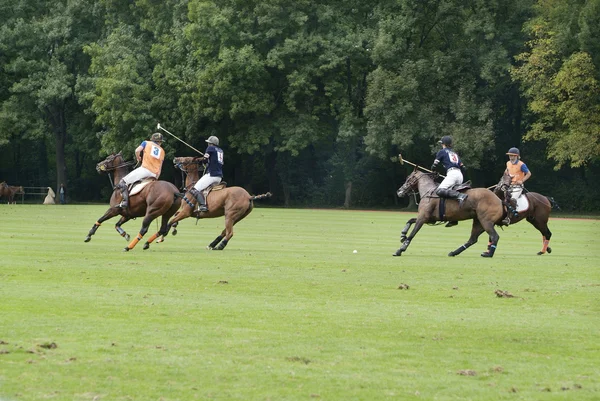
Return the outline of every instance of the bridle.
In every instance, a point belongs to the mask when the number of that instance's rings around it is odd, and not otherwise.
[[[418,198],[417,196],[420,195],[417,183],[422,177],[436,175],[435,173],[422,173],[418,175],[413,173],[411,175],[397,192],[398,195],[403,188],[410,189],[410,192],[402,190],[402,192],[410,196],[414,196],[416,205],[419,205]],[[432,192],[435,190],[435,186],[421,197],[424,198],[430,196],[430,192]]]
[[[193,165],[197,166],[201,164],[202,164],[202,160],[198,159],[199,158],[194,158],[190,161],[176,161],[177,157],[175,160],[174,158],[174,166],[181,171],[182,183],[182,189],[186,189],[185,182],[186,177],[189,173],[188,171],[189,166],[193,166]]]
[[[123,156],[119,153],[112,155],[103,161],[97,164],[96,168],[98,172],[106,172],[110,182],[112,188],[114,191],[115,186],[113,182],[113,178],[111,172],[121,168],[137,165],[137,163],[133,161],[125,162],[124,161],[118,164],[114,165],[108,165],[111,163],[119,156]]]

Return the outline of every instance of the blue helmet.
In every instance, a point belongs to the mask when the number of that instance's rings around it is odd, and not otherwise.
[[[506,154],[509,155],[511,155],[520,156],[520,152],[518,148],[514,147],[511,147]]]
[[[444,136],[437,142],[440,144],[442,144],[448,146],[452,146],[452,137],[450,136]]]

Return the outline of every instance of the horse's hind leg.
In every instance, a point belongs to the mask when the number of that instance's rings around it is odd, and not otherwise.
[[[156,216],[150,215],[146,215],[143,220],[142,226],[139,233],[138,234],[128,245],[128,246],[124,248],[124,251],[128,251],[132,249],[136,246],[138,242],[142,240],[143,236],[147,233],[150,223],[153,221]]]
[[[249,215],[253,208],[252,202],[247,208],[243,208],[243,213],[238,210],[234,212],[226,213],[225,218],[225,228],[217,238],[207,246],[207,249],[218,250],[223,250],[226,246],[234,234],[233,229],[234,226],[248,215]]]
[[[499,241],[499,236],[494,227],[494,222],[490,221],[482,223],[484,230],[488,233],[490,242],[488,244],[487,251],[481,254],[482,257],[493,257]]]
[[[225,236],[226,234],[226,229],[224,229],[219,236],[216,237],[207,247],[207,249],[212,250],[216,248],[217,246]],[[219,249],[222,250],[222,249],[223,248]]]
[[[227,245],[229,241],[233,235],[233,227],[236,222],[233,218],[227,217],[225,219],[225,229],[209,246],[209,247],[217,242],[219,244],[215,247],[211,249],[215,250],[223,250]],[[219,238],[223,238],[223,234],[225,234],[225,238],[218,242]]]
[[[474,219],[473,222],[471,234],[469,240],[464,244],[455,250],[449,253],[448,256],[457,256],[465,250],[477,242],[480,235],[485,231],[480,222],[476,219]]]
[[[547,223],[547,219],[539,221],[534,217],[528,217],[527,220],[530,223],[541,233],[543,238],[542,241],[542,249],[536,255],[542,255],[546,253],[546,252],[551,254],[552,250],[549,246],[549,244],[552,234],[548,227]]]

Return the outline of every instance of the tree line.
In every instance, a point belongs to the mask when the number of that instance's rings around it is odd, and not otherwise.
[[[394,196],[410,169],[397,163],[398,152],[412,162],[429,167],[442,135],[451,135],[475,186],[495,185],[504,168],[508,148],[518,146],[533,175],[527,188],[556,197],[564,210],[598,210],[600,167],[600,0],[324,0],[319,2],[304,0],[128,0],[0,0],[0,181],[26,186],[67,186],[70,199],[77,201],[107,201],[111,189],[107,179],[96,172],[95,164],[110,153],[121,151],[131,161],[135,147],[155,131],[157,123],[201,151],[209,135],[218,136],[225,151],[225,181],[253,192],[273,192],[273,204],[289,206],[390,207],[407,204]],[[168,161],[175,156],[194,155],[194,151],[167,135],[167,157],[161,178],[181,184],[181,175]]]

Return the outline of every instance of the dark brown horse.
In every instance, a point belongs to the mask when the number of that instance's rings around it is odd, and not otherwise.
[[[523,195],[526,201],[522,200],[518,200],[517,210],[518,214],[516,215],[508,211],[510,219],[510,225],[515,224],[525,219],[537,229],[542,235],[542,249],[536,254],[540,255],[553,252],[549,245],[552,234],[548,227],[549,216],[552,208],[557,205],[553,199],[535,192],[524,192]],[[511,180],[510,175],[505,173],[495,187],[494,192],[503,202],[506,206],[508,197]]]
[[[7,182],[2,182],[0,185],[0,198],[6,198],[8,204],[16,204],[15,195],[24,195],[24,190],[23,186],[11,186],[5,183]]]
[[[210,191],[206,199],[209,212],[199,212],[196,207],[197,200],[186,192],[181,207],[169,222],[167,229],[167,234],[171,227],[175,227],[178,222],[188,217],[192,216],[198,219],[225,216],[225,229],[207,247],[207,249],[218,250],[223,250],[226,246],[233,235],[233,226],[247,216],[253,210],[253,201],[270,197],[270,193],[255,196],[251,196],[246,190],[240,187],[227,187],[222,188],[217,187]],[[198,171],[202,158],[192,157],[180,157],[174,159],[174,164],[187,174],[186,183],[186,188],[190,188],[197,181],[199,176]],[[172,232],[175,236],[176,231]],[[157,232],[156,236],[161,235]]]
[[[503,212],[502,201],[490,191],[484,188],[476,188],[465,190],[468,197],[461,207],[456,199],[445,199],[445,214],[440,217],[440,199],[435,193],[437,186],[433,178],[434,174],[427,174],[415,169],[407,178],[404,184],[397,192],[398,197],[403,197],[411,191],[418,191],[421,199],[418,208],[418,216],[408,221],[401,233],[402,245],[393,256],[400,256],[406,250],[417,233],[425,223],[430,224],[440,221],[457,221],[471,219],[473,220],[471,235],[466,243],[448,254],[448,256],[456,256],[477,242],[478,238],[485,230],[489,235],[490,241],[487,251],[480,255],[484,257],[493,257],[499,238],[494,226],[501,221]],[[408,237],[406,236],[412,224],[416,225]]]
[[[134,248],[147,232],[150,224],[155,218],[162,216],[161,227],[157,235],[167,234],[167,222],[181,206],[181,199],[176,196],[178,189],[170,182],[158,180],[137,184],[144,187],[137,193],[135,186],[130,194],[129,207],[125,209],[116,207],[120,202],[122,197],[120,191],[114,191],[110,200],[110,207],[106,212],[94,225],[86,237],[85,242],[89,242],[101,223],[118,215],[122,215],[115,227],[118,233],[129,242],[130,236],[120,226],[134,217],[144,217],[140,232],[123,251],[128,251]],[[112,183],[113,189],[128,172],[132,162],[125,162],[120,152],[116,154],[112,154],[104,160],[97,164],[96,168],[99,173],[105,172],[110,174],[114,172]],[[154,240],[156,236],[153,236],[150,241]]]

